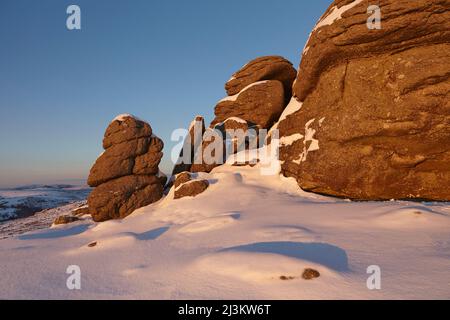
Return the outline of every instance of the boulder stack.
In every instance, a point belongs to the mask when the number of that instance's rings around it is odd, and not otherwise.
[[[253,60],[248,63],[233,75],[230,80],[226,83],[225,88],[228,95],[231,96],[238,94],[240,92],[246,87],[254,83],[265,80],[276,80],[282,83],[286,96],[291,96],[292,85],[297,75],[297,73],[291,62],[280,56],[264,56]]]
[[[270,128],[273,124],[278,119],[291,97],[292,85],[295,79],[297,72],[290,62],[282,57],[276,56],[264,56],[251,61],[233,75],[231,79],[227,82],[225,86],[228,96],[220,101],[215,108],[215,118],[212,123],[212,125],[222,122],[231,117],[237,117],[266,129]]]
[[[251,84],[243,89],[236,95],[225,98],[218,103],[215,108],[215,118],[212,123],[212,125],[222,122],[231,117],[237,117],[249,122],[259,125],[262,128],[270,128],[275,121],[279,118],[285,106],[285,92],[282,83],[276,80],[266,80]]]
[[[159,174],[158,166],[162,157],[163,141],[152,134],[152,130],[149,124],[131,115],[121,115],[112,121],[105,133],[103,144],[105,151],[96,161],[91,169],[88,180],[88,184],[95,188],[89,196],[88,201],[89,212],[95,221],[124,218],[138,208],[148,205],[160,199],[163,194],[163,188],[166,179]]]
[[[382,14],[381,29],[369,29],[366,24],[370,15],[366,1],[336,0],[330,7],[315,27],[305,48],[293,91],[297,100],[292,102],[292,111],[284,116],[279,123],[281,141],[285,141],[280,150],[283,174],[295,177],[302,189],[323,194],[362,200],[413,199],[450,200],[450,6],[448,0],[384,0],[379,2]]]
[[[279,56],[268,56],[258,58],[250,62],[234,74],[230,80],[226,83],[225,88],[229,96],[219,101],[215,108],[215,117],[208,129],[206,129],[202,143],[202,152],[199,159],[190,167],[176,168],[177,172],[185,169],[194,172],[209,172],[214,168],[226,161],[227,151],[231,143],[235,146],[234,151],[239,150],[243,143],[248,147],[249,139],[243,142],[227,135],[227,130],[242,129],[247,135],[250,129],[255,129],[256,133],[260,129],[270,129],[279,118],[291,97],[292,85],[297,73],[295,69],[289,61]],[[212,155],[217,161],[212,163],[204,160],[208,155]],[[220,140],[225,142],[221,144]]]

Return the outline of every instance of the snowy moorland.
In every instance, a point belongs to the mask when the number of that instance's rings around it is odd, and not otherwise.
[[[71,215],[73,211],[87,205],[87,201],[85,200],[81,201],[77,201],[69,203],[69,204],[54,208],[45,209],[32,215],[31,216],[17,219],[11,219],[0,223],[0,240],[20,235],[24,233],[41,229],[45,229],[50,227],[58,216]]]
[[[45,209],[53,208],[77,201],[85,200],[90,191],[89,187],[82,185],[31,185],[21,187],[6,189],[0,189],[0,222],[10,219],[27,217]]]
[[[68,225],[57,226],[21,235],[0,241],[2,272],[0,279],[0,299],[21,298],[66,299],[214,299],[218,298],[239,299],[432,299],[450,298],[450,203],[386,202],[354,202],[306,193],[300,190],[294,180],[277,176],[260,175],[260,165],[237,167],[228,164],[215,168],[210,174],[200,173],[200,177],[209,180],[210,186],[205,192],[194,198],[173,199],[173,190],[159,202],[140,209],[125,219],[95,224],[90,218]],[[69,290],[66,285],[68,265],[78,265],[81,271],[81,290]],[[366,283],[368,277],[367,268],[373,264],[381,268],[381,290],[368,290]],[[304,268],[312,268],[320,272],[320,278],[305,281],[301,276]]]

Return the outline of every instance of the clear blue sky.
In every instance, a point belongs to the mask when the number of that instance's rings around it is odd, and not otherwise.
[[[111,120],[120,113],[132,113],[148,121],[156,134],[164,140],[166,147],[162,167],[164,171],[171,171],[170,150],[175,143],[170,141],[171,130],[187,127],[194,116],[201,113],[210,122],[217,101],[225,96],[224,84],[236,70],[251,59],[264,55],[282,55],[298,66],[301,51],[312,27],[330,4],[331,0],[302,1],[298,0],[230,0],[224,1],[202,0],[166,0],[162,1],[126,0],[68,0],[1,0],[0,5],[0,186],[34,183],[62,182],[68,179],[84,179],[97,156],[102,152],[101,143],[104,131]],[[66,7],[71,4],[80,5],[82,12],[82,31],[68,31],[66,27]]]

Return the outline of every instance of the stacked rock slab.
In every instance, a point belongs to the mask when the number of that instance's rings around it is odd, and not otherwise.
[[[138,208],[148,205],[162,198],[165,179],[159,173],[158,165],[162,157],[163,142],[159,138],[152,134],[152,130],[149,124],[130,115],[121,115],[112,121],[105,133],[103,144],[105,151],[96,161],[91,169],[87,184],[95,188],[88,197],[89,212],[95,221],[124,218]]]
[[[289,61],[279,56],[268,56],[258,58],[248,63],[240,70],[235,73],[225,86],[228,96],[220,101],[215,108],[215,117],[207,131],[205,136],[212,138],[202,140],[203,159],[209,147],[220,139],[226,141],[225,128],[242,128],[246,130],[250,128],[263,129],[269,129],[279,118],[291,97],[292,85],[297,73],[295,69]],[[189,170],[193,172],[209,172],[226,160],[226,147],[224,143],[222,152],[218,146],[215,150],[219,153],[216,158],[220,160],[216,163],[205,163],[205,161],[197,161]]]
[[[233,75],[231,79],[227,82],[225,86],[228,96],[220,101],[215,108],[215,118],[212,123],[212,125],[222,122],[231,117],[237,117],[257,125],[264,129],[269,128],[277,121],[287,103],[291,99],[292,86],[297,73],[291,62],[279,56],[264,56],[251,61]]]
[[[225,98],[218,103],[215,108],[215,118],[212,123],[212,125],[222,122],[231,117],[237,117],[258,125],[262,128],[270,128],[273,123],[279,118],[285,106],[285,92],[282,83],[276,80],[263,80],[249,85],[236,95]]]
[[[295,80],[297,73],[291,62],[280,56],[263,56],[265,57],[260,57],[251,61],[233,75],[230,80],[226,83],[225,88],[229,96],[235,95],[242,91],[247,86],[260,81],[267,80],[276,80],[282,83],[286,94],[286,103],[291,95],[291,90],[294,79]]]
[[[298,75],[293,90],[298,108],[279,123],[280,137],[289,142],[281,147],[280,154],[284,175],[295,177],[302,189],[324,194],[362,200],[411,199],[450,200],[450,0],[384,0],[378,1],[382,14],[381,29],[368,29],[367,22],[369,15],[366,1],[336,0],[315,27],[305,48]]]

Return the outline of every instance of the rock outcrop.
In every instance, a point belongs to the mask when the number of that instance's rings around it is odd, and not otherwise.
[[[446,0],[384,0],[378,1],[382,11],[381,30],[367,28],[367,1],[336,0],[315,27],[303,53],[303,57],[293,91],[297,101],[292,101],[293,109],[278,123],[281,139],[286,142],[279,151],[284,175],[295,177],[302,189],[323,194],[362,200],[413,199],[450,200],[450,2]]]
[[[182,172],[176,176],[174,184],[174,199],[180,199],[186,197],[194,197],[204,192],[208,188],[209,184],[208,180],[198,179],[193,179],[191,173],[187,172]]]
[[[210,172],[216,167],[222,164],[227,160],[228,156],[232,155],[244,150],[254,149],[258,147],[258,135],[259,127],[240,118],[234,117],[225,120],[225,121],[218,123],[212,128],[207,128],[205,132],[202,144],[201,152],[198,152],[193,164],[190,169],[191,172]]]
[[[241,147],[257,147],[252,145],[254,141],[258,142],[257,138],[250,138],[261,129],[270,129],[279,118],[286,106],[287,102],[291,99],[292,85],[297,73],[290,62],[280,56],[267,56],[258,58],[248,63],[240,70],[235,73],[225,86],[229,96],[219,101],[215,108],[215,118],[204,132],[201,151],[194,159],[194,163],[190,166],[183,165],[175,167],[174,174],[184,170],[194,172],[209,172],[214,168],[224,163],[229,155],[230,146],[233,145],[235,151],[239,151]],[[244,141],[240,141],[235,137],[227,135],[227,130],[239,130],[251,136]],[[205,160],[207,158],[214,160]]]
[[[258,125],[262,128],[270,128],[275,121],[279,118],[285,106],[285,93],[282,82],[275,80],[266,80],[250,84],[235,96],[230,96],[220,101],[215,108],[215,118],[212,123],[212,125],[222,122],[231,117],[237,117]]]
[[[79,207],[73,210],[72,209],[71,215],[76,217],[80,217],[84,215],[88,215],[89,213],[89,208],[87,204],[85,205],[79,206]]]
[[[221,131],[214,127],[215,128],[208,128],[206,129],[203,137],[201,150],[197,153],[193,163],[190,169],[190,172],[210,172],[216,167],[224,163],[226,159],[226,150],[225,139]]]
[[[242,91],[246,87],[254,83],[265,80],[277,80],[282,83],[287,96],[291,96],[292,85],[297,75],[297,73],[291,62],[280,56],[264,56],[253,60],[248,63],[233,75],[230,80],[226,83],[225,88],[229,96],[235,95]]]
[[[65,215],[61,215],[63,216],[59,216],[54,220],[53,224],[56,225],[68,224],[79,221],[80,219],[79,217],[75,216]]]
[[[231,79],[227,82],[225,86],[228,96],[220,101],[215,108],[215,118],[212,123],[212,126],[225,120],[232,117],[237,117],[254,124],[263,129],[269,129],[279,117],[292,96],[292,85],[296,77],[297,73],[291,62],[279,56],[264,56],[251,61],[233,75]]]
[[[205,132],[205,127],[204,118],[201,116],[196,116],[194,120],[191,122],[188,135],[185,140],[183,145],[183,149],[181,150],[179,158],[173,169],[172,174],[174,176],[182,172],[186,171],[190,171],[192,165],[196,156],[196,154],[202,143],[203,136]],[[184,150],[187,150],[191,153],[188,155],[184,155]]]
[[[89,212],[95,221],[124,218],[138,208],[148,205],[160,199],[163,194],[163,188],[166,179],[159,174],[158,166],[162,156],[163,143],[159,138],[152,134],[152,130],[149,124],[130,115],[122,115],[113,120],[107,129],[103,142],[104,152],[97,160],[91,169],[87,184],[95,188],[88,197]]]

